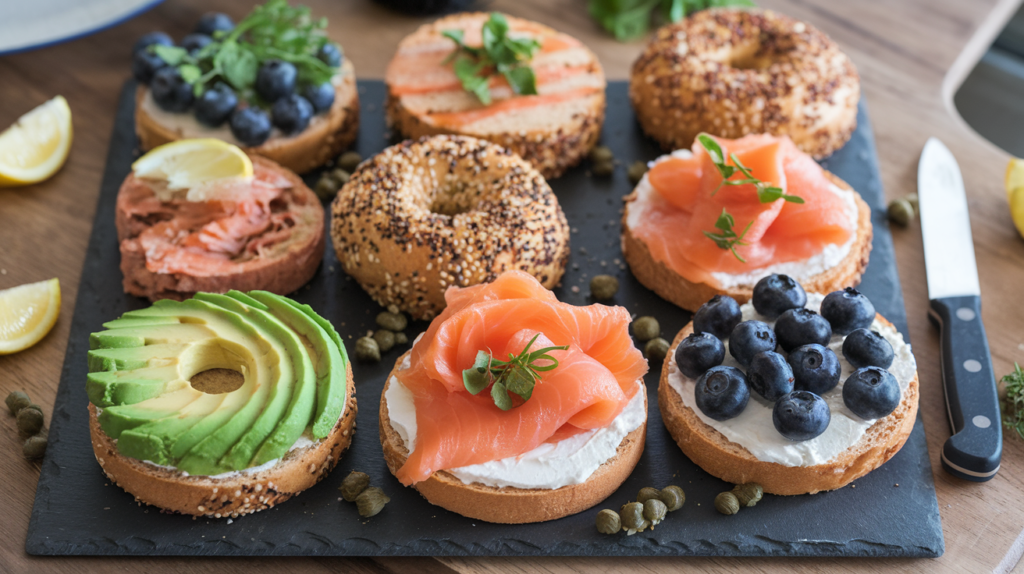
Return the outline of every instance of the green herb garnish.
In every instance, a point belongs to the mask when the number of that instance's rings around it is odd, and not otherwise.
[[[622,42],[645,34],[650,28],[652,12],[660,6],[660,12],[663,19],[669,22],[677,22],[688,15],[706,8],[725,6],[755,6],[751,0],[589,0],[589,13],[595,19],[609,32]]]
[[[725,160],[723,151],[717,142],[710,136],[706,134],[698,134],[697,139],[708,153],[723,179],[712,195],[716,193],[724,185],[736,186],[750,184],[754,185],[757,192],[760,203],[770,203],[779,199],[790,202],[800,204],[805,203],[804,199],[798,196],[786,194],[782,188],[770,185],[754,177],[749,169],[743,165],[735,153],[729,156],[734,165],[729,165]],[[733,180],[729,179],[738,171],[745,178]]]
[[[703,231],[704,235],[713,241],[721,249],[727,249],[741,262],[746,263],[746,260],[736,252],[736,245],[742,246],[749,245],[742,240],[753,224],[753,220],[750,221],[741,234],[737,235],[733,229],[735,222],[733,216],[727,213],[725,208],[715,222],[715,227],[721,231],[718,233],[714,233],[707,231]]]
[[[297,69],[299,83],[317,85],[330,81],[336,69],[316,57],[317,53],[328,41],[324,31],[327,24],[326,18],[312,19],[309,8],[304,6],[289,6],[286,0],[271,0],[257,7],[230,32],[216,31],[213,41],[193,55],[181,47],[154,45],[149,48],[168,64],[177,68],[186,82],[192,83],[197,97],[217,81],[225,81],[238,91],[245,100],[255,103],[260,103],[255,93],[254,86],[259,67],[265,60],[278,59],[292,63]]]
[[[516,406],[509,395],[510,392],[517,395],[524,401],[529,400],[534,387],[540,379],[540,373],[556,369],[559,361],[547,353],[554,350],[568,350],[568,346],[552,346],[529,352],[530,348],[539,336],[539,332],[529,342],[519,355],[509,354],[509,361],[503,361],[493,358],[487,351],[479,350],[473,367],[463,371],[464,387],[475,396],[490,386],[492,399],[499,409],[506,411]],[[549,361],[541,366],[536,361]]]
[[[465,90],[474,94],[483,104],[488,104],[492,101],[489,86],[490,78],[496,73],[503,75],[511,87],[514,93],[522,95],[537,95],[535,73],[528,64],[536,50],[540,48],[540,42],[531,38],[509,38],[509,23],[501,13],[493,12],[484,24],[482,30],[483,46],[478,48],[466,45],[463,40],[464,35],[462,30],[446,30],[441,33],[456,43],[456,48],[444,63],[452,63],[455,73]]]
[[[1024,440],[1024,371],[1016,362],[1014,371],[1002,377],[1001,381],[1006,384],[1006,396],[1001,402],[1002,422],[1006,429],[1015,431]]]

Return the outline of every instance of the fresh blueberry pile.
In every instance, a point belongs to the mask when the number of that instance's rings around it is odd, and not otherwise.
[[[203,15],[194,29],[177,44],[164,32],[151,32],[141,37],[133,47],[132,74],[139,82],[148,85],[157,107],[170,112],[185,113],[191,110],[199,123],[209,127],[229,126],[234,137],[247,146],[259,146],[269,138],[274,126],[287,136],[305,130],[314,115],[326,112],[334,105],[335,88],[327,76],[344,62],[341,49],[321,36],[316,30],[306,32],[307,36],[294,53],[284,53],[276,43],[268,50],[265,32],[250,41],[233,33],[237,26],[227,14],[211,12]],[[278,24],[296,16],[289,12],[279,16]],[[258,17],[268,20],[265,9]],[[245,21],[239,30],[248,28]],[[250,26],[248,34],[255,33]]]
[[[698,408],[709,418],[722,421],[737,417],[746,407],[752,391],[773,404],[773,423],[780,434],[793,441],[804,441],[819,436],[828,427],[831,417],[829,406],[822,396],[836,387],[841,379],[841,362],[829,346],[833,334],[844,336],[842,354],[855,369],[843,385],[842,396],[845,404],[856,415],[867,420],[881,418],[891,413],[900,404],[901,392],[897,379],[887,370],[894,360],[894,351],[886,339],[870,329],[875,317],[874,305],[856,289],[848,288],[828,294],[821,303],[821,314],[805,308],[807,296],[800,284],[786,275],[774,274],[760,280],[753,289],[752,304],[759,314],[775,321],[774,329],[765,322],[755,320],[743,321],[739,304],[729,296],[716,295],[696,312],[693,319],[694,331],[677,346],[675,353],[676,364],[684,375],[696,380],[695,398]],[[745,370],[723,365],[727,339],[729,352]]]

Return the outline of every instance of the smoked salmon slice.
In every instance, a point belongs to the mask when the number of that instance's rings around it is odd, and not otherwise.
[[[494,282],[467,288],[450,287],[446,294],[447,307],[433,322],[410,353],[410,367],[396,372],[397,379],[413,394],[416,410],[417,432],[412,452],[396,475],[406,486],[426,479],[435,471],[502,459],[527,452],[543,443],[609,425],[638,391],[638,382],[649,368],[628,334],[629,314],[624,308],[595,305],[581,308],[560,302],[533,277],[517,270],[501,274]],[[487,392],[472,396],[463,386],[462,371],[471,367],[479,350],[489,351],[496,359],[519,353],[539,333],[535,348],[568,344],[569,350],[550,352],[560,362],[557,368],[543,373],[529,400],[506,412],[497,408]]]

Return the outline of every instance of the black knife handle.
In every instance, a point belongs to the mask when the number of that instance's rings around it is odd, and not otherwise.
[[[976,296],[959,296],[931,300],[929,317],[939,326],[941,339],[941,366],[947,407],[953,434],[942,447],[942,463],[948,472],[963,479],[980,482],[990,480],[999,470],[1002,446],[1001,420],[996,382],[986,335],[981,319],[980,298]]]

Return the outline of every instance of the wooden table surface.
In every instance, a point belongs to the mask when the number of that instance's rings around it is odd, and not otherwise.
[[[1001,182],[1008,155],[981,138],[960,120],[950,102],[956,87],[1014,10],[1020,0],[863,0],[851,3],[822,0],[759,0],[760,4],[814,24],[834,38],[856,63],[873,123],[886,195],[891,199],[916,190],[917,159],[927,136],[939,136],[959,159],[967,188],[987,326],[996,372],[1003,375],[1024,358],[1024,243],[1013,228]],[[946,542],[945,555],[936,560],[742,559],[592,559],[573,558],[269,559],[207,560],[171,558],[37,558],[26,555],[23,547],[40,465],[24,461],[12,416],[0,415],[0,475],[7,486],[0,493],[0,572],[194,572],[216,568],[219,572],[315,572],[341,570],[357,572],[668,572],[686,566],[712,571],[913,571],[971,572],[1024,570],[1018,563],[1024,544],[1024,440],[1006,435],[1002,470],[991,482],[978,484],[957,480],[940,469],[939,452],[950,431],[940,381],[937,332],[926,320],[927,298],[920,226],[893,232],[912,339],[920,370],[921,402]],[[128,22],[81,40],[0,59],[0,126],[6,126],[28,110],[59,93],[67,97],[74,115],[75,140],[67,164],[54,178],[36,186],[0,191],[0,289],[59,276],[64,305],[57,326],[41,343],[21,353],[0,358],[0,393],[25,388],[47,414],[52,411],[120,88],[129,75],[129,52],[138,35],[159,28],[180,39],[205,10],[220,10],[240,19],[253,1],[171,0]],[[307,0],[316,14],[330,17],[330,35],[341,42],[361,78],[380,78],[398,40],[425,21],[389,12],[366,0]],[[619,43],[604,34],[586,15],[585,0],[492,0],[485,7],[548,23],[583,40],[598,54],[610,79],[624,79],[643,42]]]

